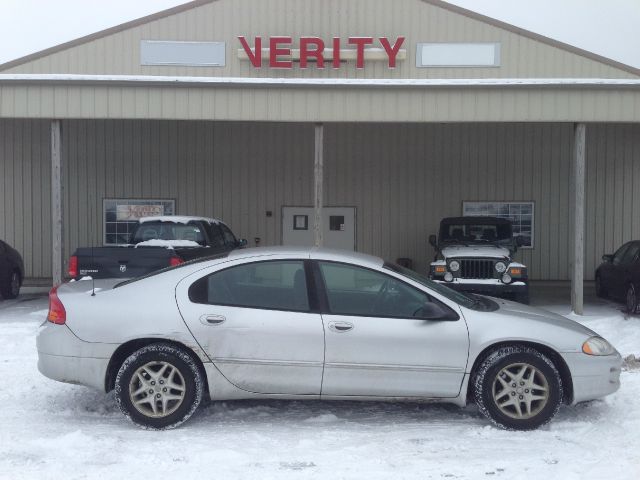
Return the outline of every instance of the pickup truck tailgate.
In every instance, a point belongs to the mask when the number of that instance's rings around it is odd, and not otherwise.
[[[162,247],[97,247],[95,248],[79,248],[75,254],[77,258],[79,276],[90,276],[94,278],[133,278],[170,266],[171,258],[175,256],[173,250]]]

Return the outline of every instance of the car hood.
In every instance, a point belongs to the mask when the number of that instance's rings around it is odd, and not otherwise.
[[[470,336],[478,346],[492,344],[501,341],[510,341],[519,340],[545,344],[561,352],[573,352],[580,351],[582,343],[589,337],[599,335],[590,329],[570,319],[542,309],[502,299],[488,297],[499,305],[499,309],[491,312],[482,312],[465,310],[464,314],[469,330]]]
[[[510,257],[510,251],[506,248],[493,245],[471,245],[467,246],[461,245],[453,245],[442,248],[441,253],[446,258],[462,258],[466,257],[471,258],[495,258]]]

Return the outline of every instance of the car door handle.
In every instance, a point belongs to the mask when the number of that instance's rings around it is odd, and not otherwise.
[[[337,333],[342,333],[347,332],[353,329],[354,325],[352,323],[346,322],[330,322],[329,325],[329,329]]]
[[[201,323],[205,325],[215,326],[223,323],[226,321],[226,317],[225,317],[221,315],[204,315],[200,317],[200,319]]]

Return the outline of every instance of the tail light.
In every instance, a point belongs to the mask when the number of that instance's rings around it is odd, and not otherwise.
[[[70,256],[68,273],[70,277],[74,278],[78,276],[79,275],[78,268],[78,257],[74,255],[75,256]]]
[[[58,285],[50,290],[49,297],[49,310],[47,318],[48,321],[60,325],[65,324],[66,320],[66,311],[64,307],[57,294]]]
[[[176,266],[181,264],[184,263],[184,260],[178,257],[171,257],[170,260],[170,266]]]

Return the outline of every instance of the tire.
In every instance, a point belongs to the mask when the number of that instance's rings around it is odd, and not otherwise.
[[[559,372],[549,358],[535,349],[518,345],[499,348],[488,355],[481,363],[473,379],[474,398],[481,412],[498,427],[511,430],[533,430],[549,422],[557,413],[563,397],[562,382]],[[526,388],[533,385],[541,388]],[[535,397],[528,402],[528,397]]]
[[[123,363],[118,372],[115,382],[115,395],[118,406],[124,415],[135,424],[143,428],[157,430],[176,428],[189,419],[197,409],[202,399],[204,387],[204,377],[195,359],[184,350],[171,344],[158,343],[146,346],[133,353]]]
[[[633,315],[633,314],[637,313],[639,300],[635,286],[633,284],[629,284],[626,289],[625,302],[625,309],[626,313]]]
[[[601,282],[601,278],[600,275],[597,275],[595,280],[595,284],[596,296],[600,298],[606,299],[608,295],[606,290],[603,286]]]
[[[18,297],[21,286],[22,281],[21,280],[20,272],[17,270],[13,270],[8,273],[4,281],[0,286],[0,295],[5,299],[14,299]]]

